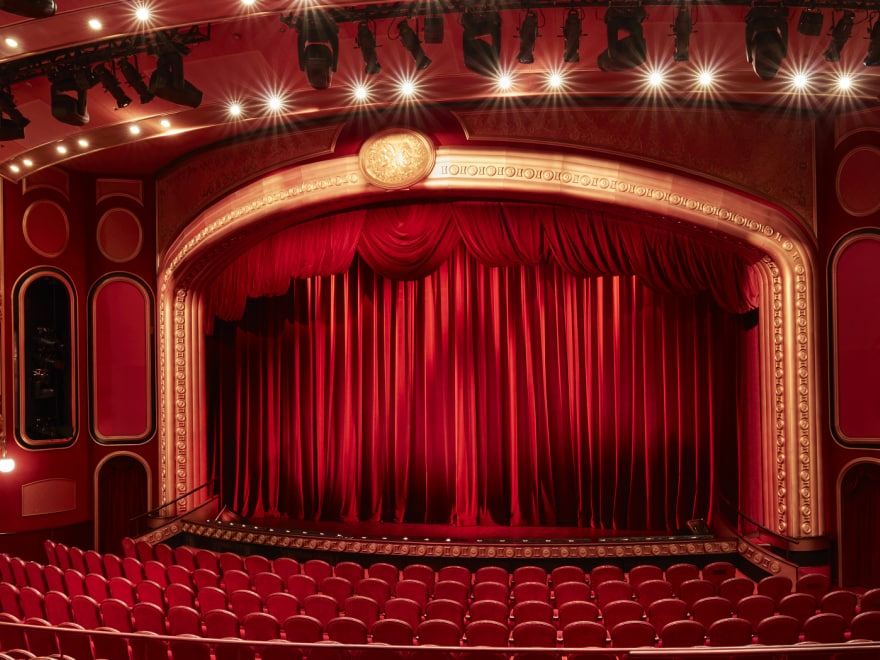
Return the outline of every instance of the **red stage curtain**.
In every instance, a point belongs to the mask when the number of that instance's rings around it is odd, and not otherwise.
[[[402,207],[375,220],[368,212],[358,250],[368,252],[371,264],[406,280],[382,276],[362,256],[342,275],[294,279],[286,296],[251,300],[240,323],[218,322],[208,342],[209,444],[225,503],[247,516],[485,524],[578,525],[598,528],[678,530],[691,518],[709,516],[717,473],[714,452],[737,443],[738,361],[742,319],[719,309],[710,295],[673,295],[646,287],[633,275],[585,278],[571,274],[560,253],[585,263],[590,258],[631,273],[636,251],[668,289],[687,276],[663,271],[676,266],[706,273],[736,261],[698,262],[709,250],[687,247],[692,242],[668,235],[677,250],[662,259],[632,238],[588,252],[563,218],[545,247],[552,215],[524,205],[484,205],[483,213],[459,204],[443,207],[432,226],[427,211],[403,217]],[[480,263],[543,262],[551,250],[556,259],[545,265],[493,267]],[[626,231],[627,225],[598,218],[608,235]],[[732,308],[748,297],[748,288],[733,287]],[[421,273],[447,253],[449,243],[461,245],[425,276]],[[747,275],[747,266],[738,263],[726,283]]]

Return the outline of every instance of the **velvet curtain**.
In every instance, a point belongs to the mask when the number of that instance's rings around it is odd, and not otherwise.
[[[217,280],[229,295],[205,298],[215,313],[236,319],[232,282],[245,283],[245,273],[277,283],[258,285],[268,292],[288,284],[285,295],[250,300],[238,320],[217,321],[208,339],[209,449],[225,503],[247,516],[483,524],[576,525],[607,529],[674,530],[712,510],[717,447],[735,445],[742,317],[719,309],[719,296],[727,307],[740,312],[752,302],[747,263],[675,235],[580,211],[491,202],[371,210],[339,221],[336,217],[289,230],[259,248],[265,271],[246,253]],[[324,274],[290,280],[281,261],[308,250],[300,231],[333,233],[336,221],[345,235],[312,255]],[[351,251],[357,253],[344,271],[331,274]],[[331,268],[327,254],[342,255]]]

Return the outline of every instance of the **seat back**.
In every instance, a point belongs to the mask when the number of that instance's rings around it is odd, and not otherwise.
[[[572,648],[595,647],[604,647],[606,644],[607,631],[603,625],[594,621],[575,621],[564,626],[562,630],[562,636],[563,646]]]
[[[349,616],[339,616],[329,621],[325,629],[329,640],[339,642],[345,644],[366,644],[368,640],[369,628],[364,622]]]
[[[300,604],[297,598],[292,594],[286,592],[270,593],[264,600],[266,611],[282,623],[289,617],[298,614],[300,610]]]
[[[752,643],[752,625],[748,620],[740,618],[727,618],[716,621],[709,627],[708,634],[708,645],[713,647],[724,646],[730,646],[734,647],[747,645]]]
[[[647,616],[649,620],[655,628],[655,630],[662,631],[667,624],[673,621],[688,619],[689,610],[687,604],[682,600],[678,598],[668,598],[656,601],[649,606],[647,610]]]
[[[794,617],[782,614],[778,614],[767,618],[759,622],[756,630],[758,643],[766,645],[791,645],[798,642],[801,623]]]
[[[641,604],[635,601],[629,600],[622,600],[609,603],[602,611],[603,621],[606,629],[610,631],[614,629],[618,623],[625,621],[642,620],[644,616],[644,610]]]
[[[457,624],[441,618],[422,621],[416,631],[416,636],[420,645],[453,646],[457,646],[460,644],[461,632],[461,627]]]
[[[184,605],[175,605],[168,608],[167,617],[168,633],[172,635],[190,634],[202,636],[202,625],[200,613],[192,607]]]
[[[385,618],[378,621],[374,624],[371,630],[372,641],[397,646],[412,645],[414,638],[414,629],[406,622],[398,619],[390,618]]]
[[[380,618],[380,609],[377,602],[367,596],[353,595],[347,598],[343,604],[343,610],[346,616],[355,618],[363,622],[368,629]]]
[[[132,609],[132,614],[135,630],[139,632],[152,632],[161,635],[167,634],[164,611],[160,607],[153,603],[147,602],[138,602]]]
[[[807,619],[804,623],[803,627],[804,635],[804,641],[830,644],[837,643],[843,643],[847,624],[842,615],[832,612],[822,612]]]
[[[620,622],[611,629],[611,635],[612,647],[645,647],[654,646],[655,642],[656,634],[652,625],[646,621],[634,620]]]
[[[598,607],[594,603],[587,601],[570,601],[558,607],[558,625],[560,629],[564,629],[569,623],[580,621],[598,621],[600,614]]]
[[[660,580],[664,579],[663,571],[659,566],[651,564],[640,564],[630,569],[627,575],[627,579],[634,588],[638,590],[639,585],[649,580]]]
[[[466,646],[472,646],[507,647],[509,638],[509,629],[506,624],[493,620],[486,619],[482,620],[471,620],[466,627]]]
[[[671,621],[660,632],[660,638],[661,646],[666,647],[688,647],[701,646],[705,644],[706,636],[706,629],[700,621],[688,620]]]
[[[725,561],[717,561],[708,563],[704,566],[701,572],[703,579],[709,580],[717,587],[726,580],[735,577],[736,573],[735,567],[731,562]]]

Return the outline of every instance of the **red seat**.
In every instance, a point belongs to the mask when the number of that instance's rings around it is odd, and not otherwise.
[[[241,635],[241,626],[238,617],[232,612],[228,610],[217,610],[208,611],[203,617],[206,636],[214,638],[224,638],[228,637],[239,638]]]
[[[708,563],[704,566],[701,572],[703,578],[715,584],[716,588],[720,586],[725,580],[736,577],[736,571],[735,567],[731,562],[725,561],[716,561]]]
[[[91,640],[83,627],[73,622],[67,622],[56,625],[55,632],[58,644],[58,650],[60,654],[78,660],[94,660],[95,655]]]
[[[632,586],[628,583],[622,580],[606,580],[594,587],[594,591],[596,596],[596,602],[603,611],[605,606],[613,601],[624,600],[632,600],[634,596],[634,592]]]
[[[104,569],[104,574],[109,580],[115,577],[122,577],[124,574],[122,563],[122,558],[112,553],[105,553],[102,557],[102,561]]]
[[[371,636],[373,641],[394,646],[404,646],[413,644],[414,636],[414,629],[406,622],[398,619],[386,618],[376,622],[371,629]]]
[[[23,619],[22,623],[31,626],[39,626],[39,629],[24,629],[24,636],[27,643],[26,648],[40,656],[51,656],[59,652],[55,631],[45,619],[33,617]]]
[[[472,576],[471,571],[467,567],[456,565],[445,565],[438,570],[437,581],[453,581],[458,582],[466,586],[469,590],[472,583]]]
[[[316,580],[310,576],[302,574],[294,574],[288,577],[287,584],[288,592],[292,594],[302,603],[307,596],[317,593],[318,589]]]
[[[554,610],[550,604],[543,601],[532,600],[530,601],[523,601],[515,604],[512,610],[512,616],[514,623],[518,624],[524,622],[533,621],[537,621],[549,623],[553,623]]]
[[[163,588],[168,585],[167,570],[165,565],[157,560],[151,560],[144,563],[144,575],[147,580],[151,580]]]
[[[325,578],[333,575],[333,567],[327,562],[320,559],[310,559],[301,564],[302,573],[311,577],[319,584]]]
[[[420,645],[453,646],[459,646],[461,639],[461,629],[460,625],[442,618],[424,620],[418,627],[416,631],[416,636]]]
[[[95,629],[103,625],[102,616],[97,602],[89,596],[83,594],[70,598],[70,604],[73,621],[87,629]]]
[[[682,600],[678,598],[669,598],[656,601],[650,605],[647,611],[647,615],[648,619],[657,630],[662,631],[666,624],[674,621],[687,619],[689,611],[686,603]]]
[[[480,600],[471,603],[468,610],[468,615],[471,621],[475,621],[490,620],[507,625],[509,618],[509,609],[506,603],[494,600]]]
[[[130,606],[119,599],[109,598],[99,604],[102,626],[113,628],[120,632],[133,632],[132,612]]]
[[[651,564],[640,564],[630,569],[626,578],[634,588],[638,591],[638,587],[643,583],[649,580],[664,580],[664,575],[662,570],[659,566]]]
[[[251,577],[247,572],[233,569],[224,573],[219,583],[229,596],[236,591],[251,589]],[[194,573],[194,582],[196,577]],[[208,585],[211,586],[218,586],[216,585]]]
[[[485,582],[491,582],[503,584],[509,586],[510,582],[510,576],[507,569],[499,566],[491,565],[479,567],[474,574],[474,585]]]
[[[289,617],[298,614],[300,610],[300,604],[297,598],[292,594],[284,592],[270,594],[264,601],[265,607],[267,612],[275,617],[278,621],[282,623]]]
[[[680,620],[668,623],[660,632],[660,638],[661,646],[666,647],[692,647],[704,645],[706,640],[706,629],[701,622],[690,620]]]
[[[509,629],[506,624],[494,620],[486,619],[481,620],[472,620],[467,626],[465,632],[467,646],[507,647],[509,639]]]
[[[340,607],[347,597],[353,594],[353,588],[352,583],[345,578],[337,576],[329,576],[319,582],[319,592],[330,596],[336,600]]]
[[[811,594],[800,592],[796,592],[783,597],[778,604],[778,614],[787,615],[795,618],[799,623],[802,626],[806,619],[816,613],[816,602],[815,597]]]
[[[599,620],[599,609],[594,603],[587,601],[569,601],[558,608],[558,627],[563,630],[568,624],[579,621],[591,621],[595,622]]]
[[[856,640],[880,641],[880,610],[867,610],[856,615],[853,619],[850,626],[851,639]]]
[[[353,585],[357,585],[358,582],[365,577],[365,569],[361,564],[351,561],[343,561],[337,563],[334,567],[334,575],[346,579]]]
[[[69,567],[64,573],[65,590],[69,597],[82,594],[86,594],[84,575],[75,569]]]
[[[555,627],[550,623],[544,621],[534,620],[529,620],[516,624],[512,630],[511,637],[513,645],[517,647],[530,647],[555,648],[557,640],[557,632]]]
[[[174,564],[174,560],[173,549],[168,545],[164,543],[159,543],[154,545],[153,549],[156,560],[163,564],[166,568],[169,566]],[[108,579],[111,576],[107,575]]]
[[[843,642],[847,625],[843,617],[839,614],[831,612],[824,612],[814,615],[805,621],[803,626],[804,636],[803,634],[804,641],[830,644]]]
[[[726,580],[718,586],[718,595],[726,599],[735,607],[740,600],[755,593],[755,583],[747,577],[734,577]]]
[[[170,584],[175,583],[184,585],[194,590],[195,588],[192,579],[192,571],[182,566],[175,564],[167,567],[166,572]]]
[[[209,611],[216,610],[224,610],[228,609],[228,598],[225,591],[217,587],[203,587],[197,591],[196,600],[197,608],[204,617]]]
[[[775,607],[773,599],[770,596],[762,594],[754,594],[741,599],[736,607],[737,616],[750,622],[752,626],[752,631],[755,631],[759,622],[775,613]]]
[[[85,575],[88,571],[88,568],[85,563],[84,551],[80,548],[75,546],[71,546],[68,548],[68,552],[71,568],[76,570]]]
[[[47,588],[47,591],[57,591],[66,593],[63,571],[59,567],[52,565],[46,565],[43,570]]]
[[[137,602],[137,599],[134,582],[123,576],[116,576],[108,580],[108,588],[110,597],[115,598],[124,602],[131,607]]]
[[[408,598],[395,597],[388,600],[385,604],[385,618],[395,619],[405,621],[414,631],[421,621],[423,609],[420,603]]]
[[[336,600],[332,597],[325,594],[311,594],[302,601],[303,612],[307,615],[315,618],[320,621],[323,628],[332,619],[339,616],[339,606]]]
[[[167,615],[168,633],[172,635],[190,634],[202,636],[202,630],[201,615],[195,608],[184,605],[175,605],[168,608]]]
[[[191,547],[184,545],[174,547],[174,555],[175,563],[191,571],[195,571],[197,567],[195,557],[195,551]]]
[[[727,618],[716,621],[709,627],[708,634],[708,645],[713,647],[726,646],[736,647],[751,644],[753,639],[752,630],[752,625],[748,620],[739,618]]]
[[[320,641],[323,637],[323,627],[319,620],[307,615],[299,614],[287,618],[282,624],[286,639],[292,642],[312,643]]]
[[[757,643],[767,645],[792,645],[798,642],[801,623],[794,617],[782,614],[778,614],[767,618],[758,623],[757,630]]]
[[[415,580],[423,582],[428,588],[430,593],[436,580],[434,568],[423,564],[410,564],[403,567],[401,574],[402,580]]]
[[[13,627],[0,626],[0,649],[4,650],[13,649],[26,648],[26,641],[24,637],[22,629]],[[17,624],[21,623],[21,619],[8,612],[0,611],[0,622],[6,623]]]
[[[49,565],[58,565],[58,560],[56,550],[56,543],[50,539],[45,539],[43,542],[43,546],[47,559]],[[4,572],[2,564],[4,557],[8,563],[8,557],[4,553],[0,553],[0,575],[0,579],[7,581],[11,581],[11,577]]]
[[[169,646],[172,660],[211,660],[211,647],[206,641],[200,640],[197,636],[189,634],[178,635],[181,638],[170,642]]]
[[[19,589],[19,600],[23,618],[29,618],[46,619],[43,593],[31,586],[24,586]]]
[[[66,594],[58,591],[50,591],[45,594],[43,601],[46,614],[46,619],[53,625],[58,625],[64,622],[73,622],[72,612],[70,605],[70,601]]]
[[[859,606],[860,612],[873,611],[880,611],[880,587],[874,588],[867,591],[861,596]]]
[[[271,594],[285,591],[285,582],[280,576],[272,572],[261,572],[256,574],[252,578],[252,582],[253,590],[259,594],[265,600]]]
[[[550,581],[555,590],[561,584],[572,582],[577,583],[586,583],[586,576],[583,568],[575,565],[562,565],[552,569],[550,576]]]
[[[246,573],[252,578],[259,573],[267,572],[271,572],[274,564],[267,558],[261,555],[254,554],[252,555],[248,555],[243,558],[243,566]]]
[[[27,581],[27,585],[32,587],[41,593],[45,593],[47,589],[43,571],[43,566],[35,561],[27,561],[25,564],[25,572]]]
[[[819,601],[819,610],[822,612],[832,612],[838,614],[843,617],[846,625],[848,626],[855,615],[858,602],[858,597],[854,592],[843,590],[834,590],[826,593]]]
[[[350,616],[341,616],[330,620],[325,628],[327,635],[330,640],[346,644],[367,644],[369,633],[369,627],[363,622]]]
[[[210,570],[210,571],[219,575],[221,572],[219,561],[219,555],[212,550],[204,549],[195,549],[195,559],[197,568]]]
[[[221,573],[224,573],[230,570],[245,570],[244,561],[242,556],[233,552],[222,552],[218,558]]]
[[[728,600],[719,596],[710,596],[699,600],[694,603],[691,609],[693,620],[698,621],[707,629],[716,621],[725,618],[730,618],[733,614],[732,606]]]
[[[539,600],[547,603],[551,602],[550,595],[550,589],[546,582],[522,582],[513,585],[512,593],[513,603],[532,600]]]
[[[507,603],[510,595],[509,586],[499,582],[487,581],[473,584],[473,601],[492,600]]]
[[[618,624],[611,629],[611,637],[612,647],[637,647],[654,646],[655,642],[656,634],[652,625],[645,621],[632,620],[634,621],[624,621]]]
[[[197,591],[205,587],[220,587],[221,583],[219,574],[206,568],[198,568],[192,571],[191,575],[193,587]]]
[[[590,583],[595,593],[598,586],[604,582],[611,580],[624,581],[625,577],[623,569],[616,565],[600,565],[591,569],[590,574]]]
[[[367,573],[368,577],[381,579],[392,588],[399,581],[399,569],[392,564],[385,562],[376,562],[368,567]]]
[[[459,603],[463,606],[467,606],[470,594],[470,586],[463,583],[457,580],[440,580],[434,584],[433,597],[436,599],[444,599],[453,600]]]
[[[681,584],[688,580],[700,578],[700,573],[699,568],[694,564],[686,562],[671,565],[666,569],[665,574],[666,580],[672,584],[677,596],[680,596],[680,588]]]
[[[134,629],[139,632],[152,632],[162,636],[167,633],[164,611],[154,603],[146,602],[139,602],[131,609],[134,622]]]
[[[155,559],[155,553],[152,544],[147,541],[142,539],[135,542],[136,557],[143,563]]]
[[[409,579],[402,579],[394,587],[395,596],[407,598],[414,600],[420,604],[423,609],[426,606],[429,595],[428,586],[423,582],[419,580]]]
[[[271,571],[280,576],[286,585],[289,576],[301,573],[301,568],[298,561],[290,557],[280,557],[273,560]]]
[[[465,607],[459,602],[449,599],[438,599],[436,598],[429,601],[425,609],[425,617],[427,620],[440,619],[448,621],[455,624],[460,632],[464,627]]]
[[[546,571],[543,567],[534,565],[524,565],[516,567],[511,576],[511,584],[515,585],[523,583],[532,582],[548,583],[548,576]]]
[[[129,579],[134,585],[145,578],[142,562],[139,559],[131,557],[125,557],[122,561],[123,576]]]
[[[384,607],[386,601],[390,598],[391,588],[389,584],[383,579],[372,577],[368,577],[361,580],[356,587],[357,594],[369,597],[376,601],[380,608]]]
[[[168,607],[179,606],[196,607],[196,598],[192,589],[188,586],[178,583],[170,583],[165,589],[165,597]]]
[[[646,579],[635,587],[637,599],[646,610],[654,601],[670,598],[674,597],[674,590],[671,583],[663,579]]]
[[[801,576],[797,580],[795,586],[795,591],[801,593],[808,593],[814,596],[817,603],[821,597],[830,590],[830,579],[827,575],[818,573],[812,573]]]
[[[607,630],[610,631],[614,629],[618,623],[625,621],[643,620],[644,616],[644,609],[638,602],[629,600],[621,600],[609,603],[602,611],[603,622]]]
[[[682,582],[679,588],[679,597],[686,602],[689,608],[692,608],[695,602],[700,599],[716,595],[716,588],[713,582],[703,579],[693,579]]]
[[[353,595],[347,598],[343,604],[343,610],[346,616],[355,618],[363,622],[369,629],[375,621],[380,618],[380,609],[377,602],[367,596]]]
[[[281,626],[275,617],[265,612],[250,612],[241,619],[243,638],[248,640],[263,641],[267,641],[280,639]]]
[[[260,595],[253,591],[246,589],[234,591],[229,595],[229,607],[239,618],[243,622],[245,616],[250,613],[263,611],[263,604]]]
[[[145,579],[135,585],[136,602],[149,602],[164,610],[165,606],[164,591],[162,587],[154,581]]]
[[[576,621],[568,624],[562,628],[562,636],[563,646],[571,648],[598,647],[605,647],[607,640],[607,631],[603,625],[594,621]]]
[[[564,582],[555,586],[554,589],[555,603],[558,608],[568,602],[575,601],[586,601],[590,600],[591,591],[589,586],[584,582],[570,581],[572,582]]]
[[[18,587],[8,582],[0,582],[0,611],[7,613],[17,618],[22,618],[22,611],[20,603],[20,591]]]

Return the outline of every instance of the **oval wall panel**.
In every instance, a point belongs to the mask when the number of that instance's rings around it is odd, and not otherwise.
[[[874,147],[859,147],[847,153],[842,159],[838,169],[836,185],[839,204],[851,215],[859,217],[869,215],[880,210],[880,188],[876,184],[876,177],[880,169],[880,150]]]
[[[143,242],[143,231],[139,219],[130,211],[120,208],[115,208],[106,212],[98,222],[96,239],[98,247],[104,256],[111,261],[119,263],[128,261],[139,255]]]
[[[57,204],[51,201],[41,200],[33,203],[27,207],[23,216],[22,229],[25,240],[30,247],[38,254],[45,257],[57,257],[66,249],[69,239],[69,224],[66,212]]]

